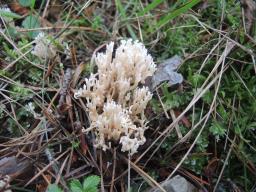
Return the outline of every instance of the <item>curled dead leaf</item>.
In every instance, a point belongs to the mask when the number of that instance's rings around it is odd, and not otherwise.
[[[177,68],[182,64],[182,60],[180,56],[176,55],[164,61],[158,65],[157,70],[153,76],[150,80],[148,80],[146,84],[150,87],[151,90],[153,90],[160,84],[167,81],[170,86],[173,85],[182,83],[183,79],[183,77],[180,73],[176,72]]]

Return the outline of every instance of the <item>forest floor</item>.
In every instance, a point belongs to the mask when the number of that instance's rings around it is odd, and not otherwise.
[[[0,174],[0,191],[37,191],[42,192],[79,191],[147,191],[151,188],[158,187],[160,191],[169,191],[164,189],[160,183],[178,175],[190,182],[195,187],[194,191],[256,191],[256,48],[256,3],[252,0],[221,0],[217,1],[197,0],[100,0],[23,0],[9,1],[0,0]],[[172,67],[176,61],[176,66],[171,73],[172,79],[158,83],[152,91],[153,96],[145,111],[148,129],[145,131],[146,143],[138,148],[138,152],[131,156],[121,151],[121,146],[115,143],[112,148],[104,151],[95,147],[95,135],[91,132],[85,135],[82,131],[90,126],[87,114],[86,99],[75,99],[74,94],[84,83],[84,78],[97,70],[91,61],[94,54],[106,51],[106,45],[112,41],[119,46],[120,40],[129,38],[142,42],[158,66],[167,63]]]

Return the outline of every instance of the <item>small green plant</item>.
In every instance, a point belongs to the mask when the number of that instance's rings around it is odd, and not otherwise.
[[[75,192],[97,192],[98,190],[98,186],[100,182],[100,177],[95,175],[91,175],[91,176],[85,178],[83,182],[84,183],[80,183],[80,181],[76,179],[73,179],[70,183],[70,191]],[[56,184],[52,184],[48,186],[47,192],[63,192],[63,190],[59,188]]]
[[[92,27],[93,29],[97,29],[101,27],[102,23],[102,19],[101,16],[98,15],[93,18]]]
[[[56,184],[52,184],[48,186],[47,191],[48,192],[63,192]]]
[[[39,28],[40,26],[40,22],[38,18],[39,17],[37,17],[33,15],[30,15],[28,16],[23,20],[22,25],[25,29],[32,29]],[[29,33],[28,31],[28,36],[31,38],[35,38],[39,33],[39,31],[30,31]]]
[[[24,7],[29,7],[34,8],[35,2],[35,0],[19,0],[19,4]]]
[[[212,133],[214,135],[217,140],[218,141],[220,137],[224,136],[226,129],[222,124],[216,121],[213,121],[209,130],[211,134]]]

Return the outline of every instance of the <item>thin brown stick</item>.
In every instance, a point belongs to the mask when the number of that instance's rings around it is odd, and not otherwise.
[[[67,151],[63,153],[58,157],[52,161],[39,172],[26,183],[25,186],[26,187],[30,184],[44,172],[51,166],[55,163],[69,151],[70,149],[67,150]]]
[[[58,184],[61,178],[61,175],[63,171],[69,156],[71,155],[67,156],[62,164],[62,165],[56,178],[55,184]]]
[[[111,181],[110,192],[113,192],[113,189],[115,181],[114,182],[115,178],[116,166],[116,148],[114,148],[113,161],[113,166],[112,177]]]

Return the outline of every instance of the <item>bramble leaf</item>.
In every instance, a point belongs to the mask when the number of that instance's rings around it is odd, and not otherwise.
[[[86,192],[97,192],[98,190],[97,188],[100,182],[100,177],[98,176],[92,175],[94,176],[90,176],[84,179],[83,186],[83,191]]]

